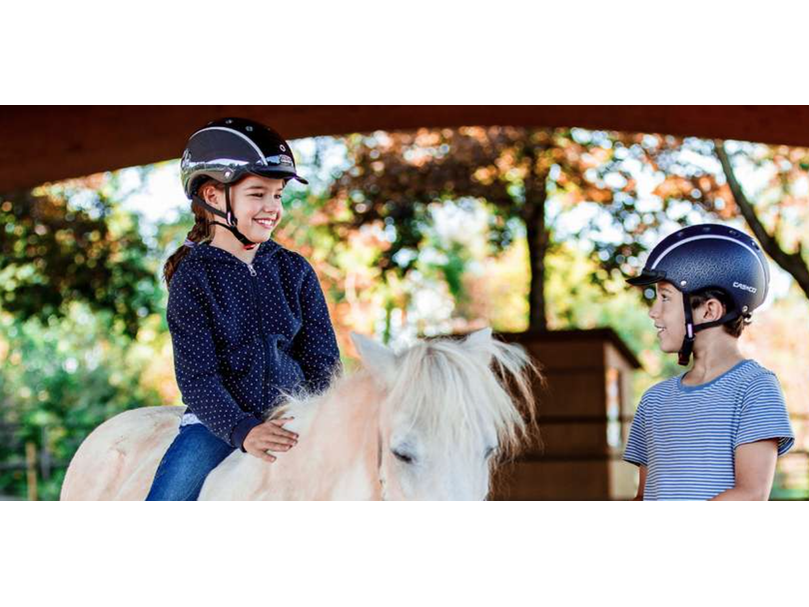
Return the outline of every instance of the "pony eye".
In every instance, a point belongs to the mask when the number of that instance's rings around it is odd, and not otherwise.
[[[496,447],[490,447],[486,450],[485,454],[485,458],[488,459],[496,452]]]
[[[412,464],[414,460],[414,457],[406,453],[396,450],[391,451],[395,457],[400,461],[407,464]]]

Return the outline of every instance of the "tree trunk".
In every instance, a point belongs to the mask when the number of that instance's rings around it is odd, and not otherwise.
[[[547,173],[537,174],[536,165],[537,149],[529,145],[524,151],[530,167],[525,180],[525,205],[523,211],[523,219],[525,220],[531,277],[529,295],[529,330],[547,330],[547,322],[545,292],[545,257],[547,252],[549,237],[545,221],[545,205],[547,193]]]
[[[545,227],[545,221],[544,204],[538,204],[530,209],[526,209],[526,226],[530,265],[529,316],[529,330],[547,330],[546,304],[544,291],[545,279],[545,255],[547,247],[547,237]]]

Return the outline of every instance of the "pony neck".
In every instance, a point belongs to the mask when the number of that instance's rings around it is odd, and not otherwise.
[[[268,465],[258,460],[263,478],[260,484],[264,493],[259,499],[379,499],[381,495],[379,476],[379,424],[380,408],[384,395],[367,372],[362,372],[338,379],[326,393],[311,399],[292,402],[279,411],[278,416],[296,418],[286,426],[300,435],[298,444],[288,452],[280,455],[275,463]]]

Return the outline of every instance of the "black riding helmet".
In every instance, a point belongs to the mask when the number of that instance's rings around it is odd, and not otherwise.
[[[683,293],[686,333],[679,355],[679,364],[688,365],[692,351],[695,333],[711,327],[721,325],[742,316],[749,320],[753,311],[765,301],[768,292],[770,276],[768,264],[758,243],[751,237],[735,229],[719,224],[699,224],[681,229],[662,240],[651,252],[640,275],[627,281],[634,286],[646,286],[665,280]],[[692,318],[691,295],[707,289],[716,289],[725,292],[732,304],[721,319],[695,326]]]
[[[288,144],[276,131],[255,121],[239,118],[224,118],[209,123],[190,137],[181,160],[181,178],[185,193],[193,203],[225,219],[228,223],[212,222],[231,231],[246,249],[252,249],[258,244],[247,239],[237,228],[237,221],[232,212],[230,200],[230,185],[248,174],[287,180],[295,179],[305,184],[309,183],[297,174],[294,158]],[[208,204],[197,194],[197,189],[208,177],[223,184],[225,189],[226,209],[225,213]]]

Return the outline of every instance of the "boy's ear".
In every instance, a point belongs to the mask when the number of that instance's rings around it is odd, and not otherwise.
[[[726,312],[725,307],[718,299],[712,298],[706,301],[701,307],[703,308],[702,316],[702,320],[706,322],[711,322],[720,319]]]

